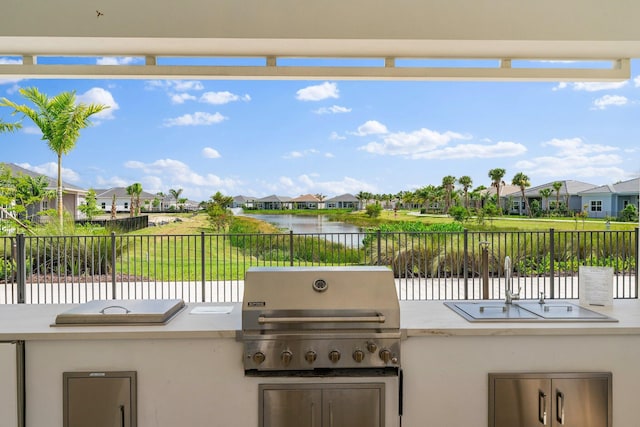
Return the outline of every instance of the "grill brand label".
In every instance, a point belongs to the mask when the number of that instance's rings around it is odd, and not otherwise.
[[[247,303],[248,307],[264,307],[266,306],[266,302],[262,301],[248,301]]]

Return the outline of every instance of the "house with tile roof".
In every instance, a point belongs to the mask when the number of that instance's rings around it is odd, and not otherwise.
[[[84,189],[62,181],[63,199],[63,208],[71,215],[74,220],[84,218],[84,215],[78,210],[78,206],[83,202],[88,191]],[[14,176],[19,175],[28,175],[33,177],[44,176],[48,182],[47,191],[57,191],[57,178],[55,178],[29,170],[13,163],[0,163],[0,166],[9,169]],[[57,203],[57,197],[44,198],[39,204],[30,206],[27,214],[30,220],[38,219],[37,213],[50,209],[56,209]]]
[[[635,205],[639,209],[640,178],[636,178],[616,183],[599,186],[581,192],[580,195],[589,218],[604,218],[608,216],[617,217],[624,208],[629,204]]]

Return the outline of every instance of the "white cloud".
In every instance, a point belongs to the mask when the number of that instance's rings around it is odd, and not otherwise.
[[[306,149],[308,150],[298,151],[293,151],[283,155],[283,158],[288,159],[292,159],[305,157],[313,155],[319,154],[319,151],[315,149]]]
[[[639,75],[635,77],[633,81],[634,81],[635,88],[636,87],[640,87],[640,75]]]
[[[603,110],[611,106],[622,106],[628,104],[629,100],[625,96],[613,95],[605,95],[599,98],[594,101],[594,105],[593,109]]]
[[[375,120],[371,120],[364,123],[363,125],[359,126],[356,132],[352,132],[353,135],[362,136],[378,134],[384,134],[388,133],[387,127],[383,124]]]
[[[31,165],[28,163],[18,163],[18,166],[43,175],[53,178],[57,178],[57,163],[53,162],[49,162],[44,164],[38,165]],[[76,183],[80,181],[80,177],[78,173],[68,168],[62,167],[62,180],[69,183]]]
[[[0,57],[0,64],[5,65],[19,65],[23,64],[22,59],[18,58]]]
[[[22,128],[22,132],[26,133],[25,134],[42,136],[42,131],[36,126],[26,126]]]
[[[470,137],[454,132],[449,131],[442,133],[424,128],[409,133],[403,132],[392,133],[385,136],[381,142],[371,142],[364,146],[359,147],[359,149],[373,154],[399,156],[405,156],[409,158],[424,158],[426,154],[446,145],[452,141],[470,139]]]
[[[615,147],[584,143],[579,137],[570,139],[555,139],[546,142],[541,145],[556,148],[557,152],[552,155],[542,156],[516,162],[515,168],[520,169],[529,174],[549,178],[560,178],[581,179],[599,177],[607,181],[612,182],[625,177],[625,171],[618,166],[623,163],[624,159],[616,153],[619,149]]]
[[[196,97],[192,95],[185,92],[181,93],[178,93],[170,95],[171,102],[174,104],[182,104],[187,101],[197,100],[196,99]]]
[[[352,109],[350,108],[345,107],[336,105],[334,105],[330,107],[323,107],[318,109],[314,111],[314,113],[319,114],[335,114],[348,113],[352,111]]]
[[[330,140],[343,140],[348,139],[344,136],[342,136],[338,134],[338,133],[334,131],[333,133],[332,131],[329,137]]]
[[[135,169],[143,171],[147,176],[143,177],[144,180],[153,180],[160,190],[165,192],[170,188],[184,188],[186,197],[192,198],[198,200],[204,200],[208,198],[218,190],[226,194],[233,193],[243,182],[229,178],[222,178],[213,174],[200,174],[192,170],[189,165],[178,160],[170,159],[160,159],[150,163],[145,163],[138,161],[129,161],[125,162],[124,167],[131,169]]]
[[[206,92],[202,94],[199,100],[200,102],[209,104],[218,105],[225,104],[241,100],[246,101],[250,101],[251,97],[248,95],[239,96],[239,95],[226,91],[219,92]]]
[[[374,185],[351,177],[345,177],[340,180],[327,181],[317,180],[318,176],[313,174],[304,174],[294,178],[282,176],[276,181],[272,182],[263,181],[259,183],[271,193],[280,194],[305,194],[309,193],[313,194],[318,193],[336,195],[347,193],[355,194],[360,191],[366,191],[375,193],[379,190]]]
[[[339,91],[336,83],[325,82],[320,85],[309,86],[305,88],[301,89],[296,92],[296,99],[303,101],[318,101],[330,98],[339,98]]]
[[[199,91],[204,89],[203,85],[200,81],[186,80],[173,80],[168,82],[173,90],[180,91]]]
[[[483,158],[491,158],[512,157],[521,155],[527,152],[527,148],[523,144],[512,142],[496,142],[498,143],[488,145],[478,144],[461,144],[451,147],[447,147],[413,155],[411,158],[416,159],[424,158],[427,159],[460,159]]]
[[[110,107],[96,114],[92,117],[96,119],[114,119],[114,112],[120,108],[110,92],[102,88],[95,87],[82,94],[77,96],[77,100],[79,103],[90,104],[100,104],[109,106]]]
[[[107,178],[103,178],[101,175],[96,178],[96,183],[98,188],[103,187],[103,188],[120,187],[125,187],[131,185],[132,182],[118,176],[115,176]],[[143,187],[144,191],[148,191],[147,189]]]
[[[626,86],[628,82],[626,81],[619,82],[582,82],[568,83],[562,82],[558,84],[558,86],[554,87],[553,90],[559,90],[564,89],[570,87],[576,91],[582,91],[593,92],[607,90],[613,90],[622,88]]]
[[[221,157],[220,153],[216,150],[212,148],[208,147],[205,147],[202,151],[202,155],[207,158],[219,158]]]
[[[335,156],[335,155],[329,152],[328,152],[324,154],[324,157],[327,158],[334,158]]]
[[[103,57],[97,59],[96,64],[99,65],[129,65],[137,62],[141,62],[141,59],[133,57]]]
[[[619,149],[615,147],[596,144],[587,144],[580,138],[558,139],[556,138],[549,141],[543,142],[541,146],[550,146],[558,149],[558,155],[562,156],[583,155],[616,151]]]
[[[214,114],[203,112],[196,112],[193,114],[186,114],[182,116],[174,118],[164,119],[164,127],[181,126],[205,126],[219,123],[227,119],[226,117],[217,112]]]

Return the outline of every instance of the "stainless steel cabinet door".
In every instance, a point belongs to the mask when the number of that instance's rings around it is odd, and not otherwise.
[[[324,422],[323,427],[380,427],[382,417],[381,392],[381,388],[364,388],[327,389],[323,391],[323,406]]]
[[[321,427],[322,423],[322,391],[319,389],[268,389],[262,391],[261,425],[264,427]]]
[[[595,377],[593,378],[573,378],[553,379],[552,384],[554,413],[552,426],[577,427],[605,427],[610,426],[609,401],[609,380],[605,377]]]
[[[83,373],[68,372],[63,374],[64,386],[64,407],[63,414],[65,427],[136,427],[137,423],[136,398],[136,377],[135,372],[117,372]]]
[[[495,380],[493,392],[493,404],[491,408],[494,412],[492,427],[538,427],[551,425],[551,380],[543,378],[500,378]]]

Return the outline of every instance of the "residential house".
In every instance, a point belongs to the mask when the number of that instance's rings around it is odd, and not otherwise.
[[[87,190],[81,188],[62,181],[63,199],[63,208],[71,215],[74,220],[84,218],[84,216],[78,209],[79,205],[84,202]],[[27,169],[12,163],[0,163],[0,166],[7,168],[11,171],[14,176],[22,174],[34,177],[43,176],[48,179],[47,191],[57,191],[57,178],[53,178]],[[57,205],[57,197],[53,197],[43,199],[39,204],[30,206],[27,212],[27,217],[31,220],[38,220],[37,213],[50,209],[56,209]]]
[[[583,204],[580,194],[582,192],[597,187],[593,184],[574,180],[565,180],[561,181],[555,181],[529,188],[525,190],[525,195],[530,206],[534,200],[539,202],[543,211],[554,211],[559,208],[555,205],[559,202],[561,207],[566,207],[568,213],[575,212],[581,212]],[[513,202],[512,213],[525,214],[525,206],[520,192],[513,197]],[[546,189],[552,189],[551,196],[545,199],[540,195],[540,191]],[[562,186],[560,188],[558,195],[553,186],[554,182],[561,182]]]
[[[255,207],[255,204],[257,199],[256,197],[239,195],[234,197],[233,198],[233,202],[232,200],[231,208],[240,208],[251,209]]]
[[[324,200],[325,207],[328,209],[359,209],[359,205],[360,201],[354,195],[347,193],[328,199]]]
[[[583,208],[586,208],[587,215],[592,218],[617,217],[624,208],[629,204],[633,204],[639,209],[640,178],[635,178],[630,180],[619,182],[615,184],[609,184],[600,186],[585,190],[580,193]]]
[[[113,197],[115,194],[116,212],[130,212],[131,208],[131,196],[127,192],[126,187],[115,187],[108,189],[95,189],[96,197],[97,207],[106,213],[110,213],[112,208],[113,201]],[[153,201],[156,197],[156,195],[143,191],[140,196],[141,209],[145,209],[150,210],[152,206]]]
[[[513,205],[513,196],[520,193],[520,187],[508,184],[503,181],[500,187],[500,200],[499,205],[502,210],[506,209],[511,212]],[[496,194],[496,187],[491,186],[481,191],[482,199],[482,207],[484,207],[487,200],[495,196]]]
[[[291,199],[292,207],[295,209],[321,209],[324,207],[324,203],[319,198],[314,195],[310,194],[305,194],[307,195],[302,195],[295,198]]]
[[[292,198],[284,196],[271,195],[266,197],[258,199],[255,203],[257,209],[272,210],[278,210],[291,209],[291,202]]]

